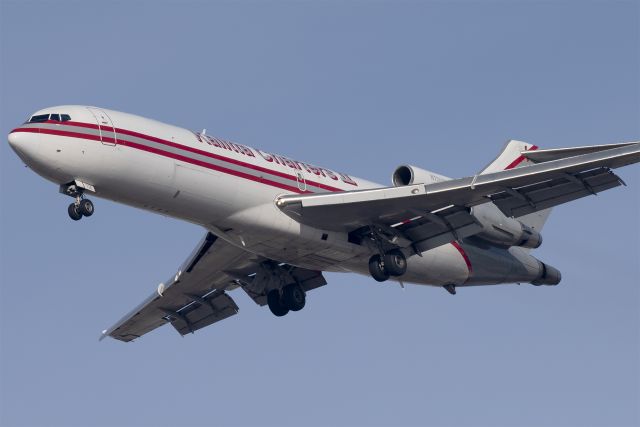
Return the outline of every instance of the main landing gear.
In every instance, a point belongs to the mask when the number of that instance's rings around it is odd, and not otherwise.
[[[91,200],[83,198],[83,190],[74,185],[71,185],[66,188],[64,192],[70,196],[75,198],[75,201],[68,206],[68,214],[71,219],[75,221],[80,220],[83,216],[88,217],[94,214],[94,206]]]
[[[290,311],[299,311],[305,306],[306,300],[306,296],[304,290],[297,284],[291,284],[280,289],[274,289],[268,292],[267,297],[267,303],[272,313],[276,316],[280,317],[285,315]]]
[[[405,255],[399,249],[395,249],[385,253],[383,256],[377,255],[372,256],[369,261],[369,272],[374,279],[379,282],[383,282],[387,280],[392,276],[398,277],[404,275],[407,269],[407,263]]]

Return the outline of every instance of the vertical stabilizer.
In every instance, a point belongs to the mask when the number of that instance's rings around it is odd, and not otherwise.
[[[501,153],[487,166],[479,174],[485,174],[525,166],[533,164],[521,154],[524,151],[530,151],[538,149],[537,146],[522,141],[514,140],[509,140],[504,147]]]
[[[485,174],[526,166],[534,164],[522,155],[522,151],[531,151],[539,148],[535,145],[516,140],[509,140],[504,147],[500,154],[487,166],[478,174]],[[550,208],[517,218],[520,222],[538,231],[541,231],[551,211]]]

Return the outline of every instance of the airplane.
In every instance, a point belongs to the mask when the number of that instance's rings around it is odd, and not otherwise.
[[[75,221],[94,215],[94,205],[88,194],[197,224],[206,230],[203,238],[171,277],[157,286],[150,296],[99,336],[129,342],[169,322],[183,336],[238,313],[238,307],[229,292],[241,288],[260,306],[267,305],[275,317],[303,309],[308,291],[327,284],[323,271],[369,274],[377,282],[391,281],[440,287],[453,295],[461,287],[527,282],[536,285],[557,285],[561,279],[560,271],[530,254],[543,243],[541,232],[552,207],[625,184],[612,170],[640,161],[640,142],[548,149],[515,140],[508,141],[497,157],[479,172],[456,180],[409,164],[397,167],[392,173],[390,186],[380,185],[351,175],[259,149],[134,115],[92,106],[66,105],[38,110],[8,135],[8,143],[24,163],[36,173],[59,186],[59,192],[73,198],[67,213]]]

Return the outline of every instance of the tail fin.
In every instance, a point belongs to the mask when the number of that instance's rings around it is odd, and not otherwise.
[[[533,164],[527,159],[520,154],[524,151],[531,151],[539,148],[535,145],[520,141],[514,140],[509,140],[503,148],[502,152],[487,166],[479,174],[486,174],[528,165]]]
[[[538,149],[538,146],[521,141],[513,140],[509,140],[504,147],[501,153],[487,166],[478,174],[485,174],[526,166],[533,164],[530,160],[526,159],[521,153],[524,151],[530,151]],[[522,223],[538,231],[541,231],[552,209],[550,208],[519,217],[518,220]]]

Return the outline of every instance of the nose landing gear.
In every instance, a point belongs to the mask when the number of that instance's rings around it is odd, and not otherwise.
[[[75,221],[80,220],[83,216],[88,217],[94,214],[94,206],[91,200],[84,198],[82,189],[74,185],[69,185],[64,191],[64,193],[70,196],[75,198],[75,201],[68,206],[68,214],[71,219]]]
[[[83,215],[82,214],[79,209],[79,206],[76,205],[76,203],[71,203],[68,207],[68,212],[69,216],[72,220],[77,221],[81,219]]]
[[[81,219],[83,216],[87,217],[91,216],[94,212],[94,206],[92,202],[88,199],[79,199],[80,195],[77,200],[68,206],[68,213],[71,219],[76,221]]]

